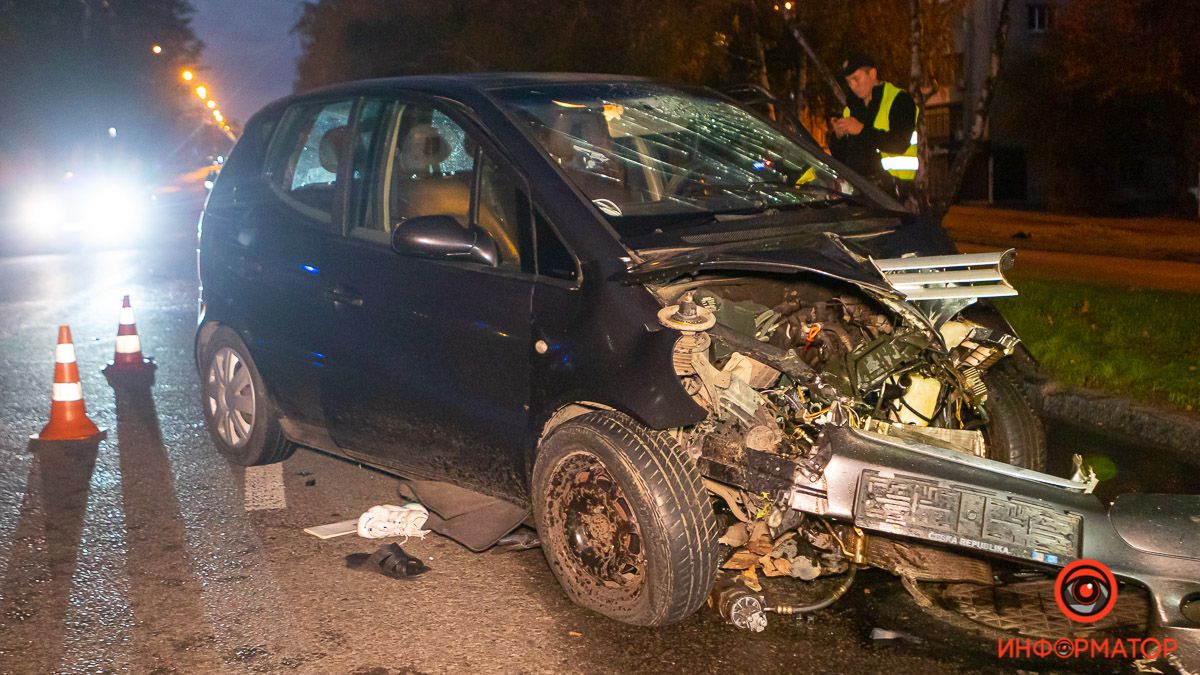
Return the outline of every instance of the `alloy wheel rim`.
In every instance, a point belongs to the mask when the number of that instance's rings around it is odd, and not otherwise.
[[[255,391],[247,363],[242,360],[236,351],[228,347],[223,347],[216,352],[211,360],[206,385],[206,402],[210,417],[217,433],[223,442],[232,447],[239,447],[245,444],[253,432],[255,416]]]

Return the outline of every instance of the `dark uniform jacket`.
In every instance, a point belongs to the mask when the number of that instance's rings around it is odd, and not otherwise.
[[[847,99],[850,114],[865,126],[859,135],[848,135],[838,138],[831,133],[830,149],[833,156],[866,177],[877,178],[883,174],[879,151],[897,154],[903,153],[908,149],[916,123],[916,105],[910,94],[902,90],[893,101],[888,116],[890,130],[884,131],[873,127],[883,98],[884,83],[880,83],[873,88],[870,105],[865,105],[861,99],[852,94]]]

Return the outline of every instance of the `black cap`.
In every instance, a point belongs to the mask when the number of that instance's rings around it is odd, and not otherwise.
[[[842,63],[841,70],[841,76],[844,78],[848,77],[856,71],[862,68],[876,68],[876,62],[869,56],[860,52],[854,52]]]

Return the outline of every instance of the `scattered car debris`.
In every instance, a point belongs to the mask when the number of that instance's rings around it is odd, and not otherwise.
[[[745,523],[740,522],[728,527],[724,535],[717,541],[721,544],[735,548],[739,548],[745,545],[749,540],[749,532]]]
[[[536,531],[531,528],[522,526],[502,537],[496,542],[495,546],[504,550],[511,551],[520,551],[532,549],[540,547],[541,542]]]
[[[349,568],[362,571],[377,572],[386,576],[399,579],[412,577],[429,571],[429,567],[419,558],[408,555],[400,546],[394,543],[390,543],[379,547],[373,554],[357,553],[346,556],[346,564]]]
[[[386,504],[373,506],[361,515],[357,522],[357,532],[361,537],[373,539],[392,537],[423,538],[430,531],[422,529],[429,517],[429,512],[422,504],[410,502],[400,506]]]
[[[754,632],[762,632],[768,626],[762,597],[747,584],[743,576],[731,581],[717,582],[709,598],[709,605],[715,608],[726,621],[736,627]],[[752,567],[749,572],[753,573]]]
[[[1157,668],[1154,664],[1158,659],[1141,659],[1132,661],[1137,673],[1149,673],[1162,675],[1163,671]]]
[[[375,539],[390,537],[412,537],[423,538],[430,531],[422,529],[428,517],[428,512],[422,504],[410,502],[400,506],[385,504],[371,507],[359,517],[318,526],[307,527],[303,531],[321,539],[327,539],[354,533],[365,538]]]
[[[872,630],[870,636],[872,640],[898,640],[911,642],[915,644],[922,644],[924,641],[920,638],[905,632],[875,627]]]
[[[358,518],[305,528],[304,531],[321,539],[328,539],[353,533],[357,531],[358,523]]]

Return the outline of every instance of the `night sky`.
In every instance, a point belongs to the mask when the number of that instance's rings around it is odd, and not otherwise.
[[[300,13],[301,0],[190,0],[196,11],[192,21],[193,31],[205,44],[200,80],[207,84],[224,112],[240,124],[266,103],[291,92],[295,74],[295,62],[299,55],[299,41],[290,31]]]

